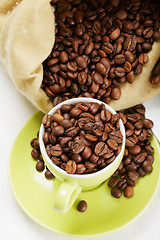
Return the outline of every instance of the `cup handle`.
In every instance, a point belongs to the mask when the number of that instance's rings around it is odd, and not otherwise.
[[[69,211],[75,201],[82,189],[81,187],[76,184],[71,183],[66,181],[64,181],[59,188],[54,199],[53,206],[53,208],[57,211],[61,213],[65,213]]]

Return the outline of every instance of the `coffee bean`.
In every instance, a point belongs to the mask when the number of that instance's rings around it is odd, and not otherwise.
[[[48,169],[45,173],[45,177],[50,180],[54,178],[54,176]]]
[[[105,75],[107,71],[106,67],[104,67],[106,66],[101,63],[97,63],[96,66],[96,71],[102,75]]]
[[[60,123],[63,119],[64,121],[64,117],[61,115],[57,113],[55,113],[52,118],[53,118],[54,121],[58,123]]]
[[[133,170],[128,172],[128,177],[133,181],[134,181],[138,180],[139,176],[139,174],[135,171]]]
[[[134,194],[134,190],[132,186],[127,186],[124,191],[124,196],[127,198],[129,198],[133,196]]]
[[[52,131],[53,135],[56,136],[62,136],[64,132],[64,128],[61,126],[57,126],[53,128]]]
[[[144,53],[143,53],[139,55],[139,62],[140,64],[144,64],[148,62],[148,55]]]
[[[98,73],[94,73],[93,75],[93,79],[95,82],[95,83],[99,84],[103,84],[103,79],[102,75]]]
[[[120,189],[116,188],[112,188],[111,192],[112,196],[116,198],[120,198],[122,195],[122,193]]]
[[[67,119],[63,119],[60,123],[61,126],[65,129],[67,129],[73,126],[72,122],[70,121],[72,120]]]
[[[39,151],[37,149],[33,148],[31,152],[31,154],[34,159],[38,159],[39,157]]]
[[[108,145],[111,149],[116,150],[118,149],[118,145],[116,141],[113,139],[108,139],[107,142]]]
[[[100,107],[98,103],[92,103],[89,109],[90,113],[94,115],[98,112]]]
[[[110,151],[109,150],[109,149],[107,145],[103,142],[98,142],[100,143],[97,143],[94,150],[96,155],[101,156],[102,156]]]
[[[121,77],[125,76],[125,72],[124,68],[120,67],[118,67],[115,69],[115,73],[117,77]]]
[[[76,62],[79,67],[83,69],[85,69],[87,67],[87,63],[85,59],[86,58],[84,58],[80,56],[79,55],[76,59]]]
[[[134,35],[132,36],[127,37],[123,45],[125,50],[130,51],[132,52],[132,50],[133,52],[136,47],[137,41],[135,36]]]
[[[67,52],[63,51],[60,53],[60,60],[62,63],[66,63],[68,60],[68,56]]]
[[[146,119],[146,117],[143,121],[144,128],[149,129],[153,127],[153,123],[150,119]]]
[[[153,34],[153,32],[152,28],[146,28],[143,32],[143,36],[148,39],[149,38],[151,38]]]
[[[85,134],[85,138],[89,141],[91,142],[95,142],[99,139],[95,136],[90,134]]]
[[[124,54],[125,57],[128,62],[133,63],[135,59],[135,58],[134,54],[130,51],[126,51]]]
[[[73,154],[77,154],[83,151],[85,147],[84,143],[83,142],[80,137],[76,137],[72,143],[71,148],[73,152]]]
[[[52,156],[60,156],[62,154],[62,150],[60,146],[52,146],[50,150]]]
[[[134,154],[132,155],[139,154],[141,151],[141,147],[139,145],[135,145],[135,146],[128,149],[130,154]]]
[[[126,72],[128,73],[131,72],[132,68],[132,65],[127,61],[126,60],[123,67],[125,71]]]
[[[151,173],[152,171],[152,164],[149,160],[146,160],[142,163],[142,167],[146,174],[147,173]]]
[[[82,158],[87,159],[89,159],[92,154],[92,151],[90,147],[86,146],[82,152],[81,154]]]
[[[114,60],[116,64],[119,64],[120,65],[124,63],[125,61],[125,56],[121,54],[117,54],[119,55],[116,55]]]
[[[70,116],[76,118],[82,113],[82,110],[78,108],[73,108],[70,112]]]
[[[120,35],[121,32],[119,28],[117,28],[109,35],[111,36],[109,36],[112,41],[117,39]]]
[[[116,16],[119,20],[125,20],[126,19],[128,14],[127,13],[124,9],[119,9],[121,10],[117,11]]]
[[[108,183],[108,186],[112,188],[116,186],[120,179],[118,178],[120,177],[114,176],[112,177],[111,177]]]
[[[42,172],[43,171],[45,166],[44,167],[44,162],[42,161],[38,161],[36,165],[36,170],[40,172]]]
[[[112,99],[117,100],[120,98],[121,94],[121,90],[118,88],[113,88],[111,92],[111,95]]]
[[[130,82],[130,84],[134,82],[134,71],[131,71],[131,72],[127,74],[127,80],[129,84]]]
[[[70,160],[66,163],[66,172],[69,174],[74,174],[76,171],[76,163],[74,161]]]
[[[77,174],[81,174],[85,172],[86,168],[84,164],[77,164],[76,171]]]
[[[87,209],[87,202],[83,200],[82,200],[78,203],[77,208],[77,210],[80,212],[85,212]]]

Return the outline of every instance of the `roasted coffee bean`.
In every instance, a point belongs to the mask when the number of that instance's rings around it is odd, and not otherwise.
[[[123,77],[125,74],[125,72],[124,68],[120,67],[118,67],[115,69],[115,73],[117,77]]]
[[[121,91],[120,88],[113,88],[111,92],[111,95],[112,99],[117,100],[119,99],[121,95]]]
[[[61,126],[57,126],[53,128],[52,131],[53,135],[57,137],[58,136],[62,136],[64,133],[64,128]]]
[[[116,198],[120,198],[122,195],[122,193],[120,189],[116,188],[112,188],[111,192],[112,196]]]
[[[89,134],[85,134],[85,138],[89,141],[92,142],[96,142],[98,140],[97,136],[96,136]]]
[[[77,206],[77,210],[80,212],[85,212],[87,209],[87,202],[85,200],[81,200],[78,204]]]
[[[136,171],[132,170],[134,171],[129,171],[128,173],[128,177],[133,181],[134,181],[138,180],[139,176],[139,175]]]
[[[79,67],[83,69],[85,69],[87,66],[87,61],[85,60],[86,59],[80,56],[79,55],[76,59],[76,62],[78,66]]]
[[[97,143],[94,150],[96,155],[101,156],[102,156],[110,151],[107,145],[103,142],[98,142],[100,143]]]
[[[38,161],[36,165],[36,170],[40,172],[42,172],[44,170],[45,166],[43,161]]]
[[[135,58],[134,54],[130,51],[126,51],[124,54],[125,58],[128,62],[133,63],[135,59]]]
[[[59,123],[65,118],[63,116],[57,113],[55,113],[52,118],[53,118],[54,121],[58,123]]]
[[[126,60],[123,67],[125,71],[126,72],[128,72],[126,73],[131,72],[132,68],[131,64],[127,61]]]
[[[112,41],[117,39],[120,35],[121,32],[119,28],[117,28],[109,35],[111,36],[109,36]]]
[[[72,120],[67,119],[63,119],[60,123],[61,126],[65,129],[67,129],[73,126],[72,122],[70,121]]]
[[[116,150],[118,149],[118,145],[116,141],[113,139],[108,139],[107,142],[108,145],[111,149]]]
[[[143,53],[139,55],[139,62],[140,64],[144,64],[148,62],[148,55],[144,53]]]
[[[129,153],[135,155],[140,153],[141,151],[141,147],[138,145],[134,145],[136,146],[131,147],[128,149]]]
[[[92,151],[90,147],[86,146],[82,152],[82,154],[81,152],[82,158],[87,159],[89,159],[92,154]]]
[[[152,164],[149,160],[145,160],[142,164],[142,167],[145,172],[146,173],[148,173],[152,172]]]
[[[116,176],[112,176],[114,177],[111,177],[108,183],[108,186],[112,188],[116,186],[120,179],[120,178]]]
[[[114,60],[116,64],[121,65],[125,62],[125,56],[121,54],[119,54],[115,56]]]
[[[45,173],[45,177],[50,180],[54,178],[54,176],[48,169]]]
[[[74,174],[76,171],[76,163],[74,161],[70,160],[66,163],[66,172],[69,174]]]
[[[81,174],[85,172],[86,168],[85,165],[80,163],[81,164],[77,164],[76,168],[76,172],[77,174]]]
[[[124,191],[124,196],[127,198],[129,198],[133,196],[134,194],[134,190],[132,186],[127,186]]]
[[[102,75],[98,73],[94,73],[93,75],[93,79],[95,82],[95,83],[99,84],[103,84],[103,79]]]
[[[39,155],[39,151],[37,149],[33,148],[31,152],[31,156],[35,159],[38,159],[40,154]]]
[[[107,71],[106,67],[104,67],[106,66],[101,63],[97,63],[95,69],[96,67],[96,71],[102,75],[106,75]]]
[[[49,143],[49,139],[50,133],[49,132],[45,132],[43,136],[43,140],[44,144],[48,144]]]
[[[60,156],[62,153],[62,148],[59,146],[52,146],[50,150],[52,156]]]
[[[143,121],[144,128],[147,129],[151,129],[153,127],[153,123],[150,119],[146,119],[146,117]]]
[[[75,141],[70,142],[73,144],[71,144],[71,148],[73,152],[73,154],[77,154],[83,151],[85,147],[84,143],[83,142],[80,137],[77,137],[73,140]]]
[[[124,43],[124,45],[123,45],[125,50],[130,51],[132,52],[132,50],[133,52],[136,47],[137,42],[136,37],[137,36],[132,35],[134,36],[131,36],[127,37]]]

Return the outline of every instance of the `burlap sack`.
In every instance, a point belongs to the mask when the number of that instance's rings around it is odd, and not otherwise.
[[[49,0],[0,0],[0,57],[5,69],[15,85],[37,108],[46,113],[53,107],[51,102],[45,93],[40,87],[43,79],[43,70],[42,63],[51,52],[55,38],[54,30],[55,22],[53,10],[50,5]],[[121,87],[122,93],[121,98],[117,101],[113,101],[109,104],[116,110],[130,107],[137,104],[142,103],[160,93],[160,84],[156,86],[152,86],[149,81],[151,71],[160,56],[160,41],[154,43],[152,51],[149,54],[149,62],[143,67],[143,71],[140,75],[136,77],[133,84],[126,83]]]

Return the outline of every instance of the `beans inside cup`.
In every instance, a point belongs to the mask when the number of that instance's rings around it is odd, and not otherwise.
[[[51,53],[43,64],[44,73],[42,86],[41,87],[52,101],[54,106],[63,101],[75,97],[89,97],[99,99],[108,104],[111,99],[118,100],[121,96],[121,86],[125,81],[131,84],[135,81],[135,76],[141,74],[144,65],[148,62],[149,58],[148,53],[152,48],[154,42],[160,40],[160,14],[160,5],[152,1],[138,0],[134,1],[122,0],[104,0],[100,1],[90,0],[53,0],[51,3],[55,8],[56,27],[55,28],[55,43]],[[159,83],[159,77],[155,76],[150,85]]]
[[[44,142],[47,154],[54,164],[58,166],[64,170],[69,174],[82,174],[93,173],[102,169],[114,161],[119,152],[120,154],[123,137],[119,127],[119,121],[120,117],[117,113],[113,115],[109,110],[106,110],[105,105],[92,102],[88,103],[80,102],[76,104],[65,104],[60,107],[53,115],[45,115],[42,120],[45,130],[43,137],[43,142]]]

